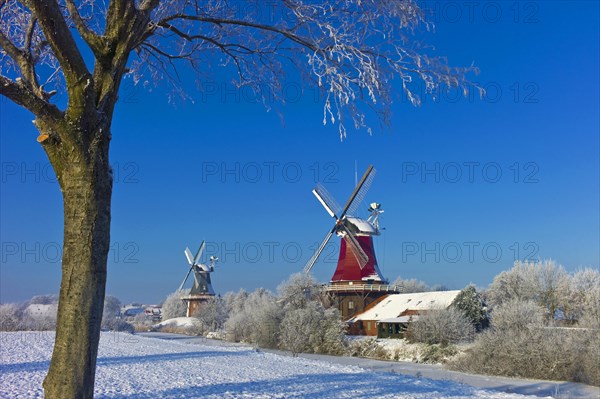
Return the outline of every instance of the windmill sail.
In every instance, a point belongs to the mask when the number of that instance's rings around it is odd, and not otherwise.
[[[367,180],[371,174],[375,170],[371,164],[369,167],[361,179],[361,180],[348,200],[339,218],[341,219],[345,216],[349,209],[353,204],[358,195],[361,191]],[[361,195],[363,198],[366,193],[366,190],[368,190],[368,185]]]
[[[194,261],[193,260],[192,254],[188,247],[187,246],[184,252],[188,261],[189,264],[192,265],[193,265]]]
[[[335,228],[328,233],[317,250],[309,260],[306,264],[304,268],[305,272],[307,273],[311,270],[314,265],[335,231]]]
[[[337,218],[337,214],[339,214],[341,209],[340,205],[339,205],[325,187],[318,183],[314,190],[312,191],[313,193],[325,208],[331,217]]]
[[[346,227],[343,223],[341,226],[346,233],[343,237],[357,261],[361,270],[362,270],[367,263],[369,259],[367,255],[361,247],[359,243]]]

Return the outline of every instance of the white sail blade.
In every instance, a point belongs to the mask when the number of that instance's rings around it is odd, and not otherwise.
[[[185,277],[178,290],[181,291],[183,288],[193,268],[193,265],[188,271],[188,272]]]
[[[335,226],[326,236],[317,250],[305,265],[304,270],[308,274],[312,268],[320,255],[329,241],[335,230]]]
[[[199,248],[198,253],[197,251],[195,258],[194,256],[193,264],[198,264],[199,261],[205,246],[205,241],[203,240],[200,247]]]
[[[193,259],[192,254],[189,248],[187,246],[184,252],[188,261],[190,265],[193,265]]]
[[[340,212],[341,208],[337,202],[333,197],[326,189],[325,187],[318,183],[314,190],[312,192],[330,215],[332,217],[337,218],[337,214]]]

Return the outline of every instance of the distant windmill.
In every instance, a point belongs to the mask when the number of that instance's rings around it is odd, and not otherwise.
[[[210,274],[214,271],[218,258],[214,256],[210,256],[208,265],[199,262],[205,247],[205,241],[202,242],[194,258],[191,252],[187,246],[184,252],[190,267],[184,279],[179,287],[180,292],[184,287],[186,282],[190,274],[193,272],[194,278],[194,283],[188,295],[181,299],[187,302],[188,306],[187,311],[187,316],[189,317],[194,314],[202,302],[204,302],[215,295],[211,281]]]
[[[319,183],[312,192],[330,215],[335,219],[335,224],[327,234],[313,256],[309,259],[304,268],[307,273],[311,270],[331,238],[335,234],[341,237],[340,251],[336,269],[326,290],[338,299],[340,311],[344,318],[362,309],[376,298],[395,291],[395,287],[389,287],[378,266],[373,243],[373,236],[380,235],[379,218],[383,210],[380,203],[371,203],[369,209],[370,215],[367,220],[354,216],[358,208],[364,199],[372,183],[376,172],[371,164],[350,196],[344,208],[340,207],[329,192]]]

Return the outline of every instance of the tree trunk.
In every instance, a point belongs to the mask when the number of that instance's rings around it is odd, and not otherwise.
[[[104,301],[108,254],[110,243],[110,217],[112,186],[112,176],[108,160],[109,135],[100,131],[89,134],[79,132],[70,136],[81,138],[72,145],[64,143],[42,143],[56,172],[63,193],[64,215],[64,235],[61,282],[56,337],[50,368],[43,385],[46,399],[85,399],[93,397],[96,361]],[[97,126],[91,129],[98,130]]]

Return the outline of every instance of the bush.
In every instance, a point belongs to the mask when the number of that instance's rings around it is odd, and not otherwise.
[[[544,309],[534,302],[530,300],[525,300],[513,299],[498,307],[491,313],[491,325],[496,330],[509,331],[507,330],[518,331],[522,331],[527,330],[533,327],[541,327],[544,323]]]
[[[232,310],[229,317],[224,326],[228,340],[237,342],[242,341],[255,344],[261,347],[273,348],[277,347],[278,341],[279,326],[283,316],[281,307],[278,305],[277,300],[271,293],[263,289],[258,289],[249,295],[242,291],[237,295],[246,299],[238,302],[238,298],[228,298],[229,303],[236,303],[237,311]]]
[[[308,302],[305,308],[299,309],[291,309],[286,312],[281,324],[279,342],[280,348],[291,351],[294,356],[302,352],[313,353],[343,354],[345,350],[345,324],[341,322],[339,312],[335,309],[331,309],[325,310],[320,303],[314,302]]]
[[[21,305],[12,303],[10,304],[0,304],[0,331],[16,331],[21,329],[22,325],[21,321],[23,316],[23,310]]]
[[[406,337],[412,342],[419,342],[429,344],[440,344],[445,345],[471,340],[474,335],[474,328],[469,319],[465,316],[463,312],[452,306],[444,309],[438,309],[432,310],[421,316],[415,321],[410,324],[406,333]]]
[[[369,337],[365,339],[352,340],[347,350],[347,354],[351,356],[358,357],[388,360],[388,351],[383,347],[379,344],[376,338]]]
[[[313,352],[312,344],[318,339],[320,324],[323,314],[322,310],[315,303],[311,303],[307,308],[293,309],[287,311],[281,323],[280,330],[279,344],[280,348],[291,351],[294,356],[303,352]]]
[[[430,290],[428,285],[422,281],[414,279],[403,279],[402,277],[398,277],[392,284],[393,285],[401,287],[401,293],[411,293],[426,292]]]
[[[432,364],[443,363],[454,356],[458,353],[458,351],[455,346],[451,345],[431,344],[433,345],[426,345],[423,349],[421,353],[420,357],[417,362],[420,363],[425,363]]]
[[[319,283],[312,275],[302,272],[291,275],[289,279],[279,285],[277,289],[281,303],[285,306],[295,309],[305,308],[308,302],[315,301],[319,301],[322,291]]]
[[[143,332],[150,331],[152,326],[154,323],[151,317],[150,317],[144,313],[139,313],[134,316],[132,320],[129,321],[132,325],[135,330],[136,331]]]
[[[479,336],[474,345],[466,354],[451,363],[451,367],[461,371],[515,377],[574,381],[598,385],[600,381],[600,368],[597,357],[597,349],[600,345],[599,330],[584,329],[544,327],[544,309],[530,301],[511,300],[495,309],[492,315],[492,328]]]
[[[193,316],[200,321],[200,334],[204,334],[210,332],[216,332],[222,330],[227,319],[227,308],[225,302],[222,298],[215,297],[202,304]]]
[[[103,322],[102,328],[106,330],[112,331],[116,331],[133,333],[135,329],[133,325],[129,323],[124,320],[116,318],[112,318]]]
[[[165,320],[178,317],[185,317],[187,312],[187,305],[181,298],[186,295],[186,291],[180,290],[182,291],[176,291],[168,295],[162,305],[162,319]]]

